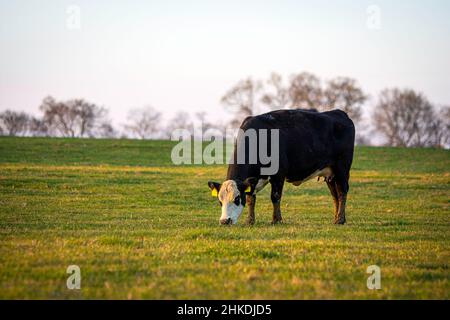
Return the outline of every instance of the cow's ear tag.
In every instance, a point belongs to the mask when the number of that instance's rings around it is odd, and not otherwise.
[[[217,197],[218,195],[218,193],[215,187],[214,190],[213,188],[211,194],[213,197]]]
[[[245,189],[245,193],[250,193],[251,191],[251,186],[249,186]]]

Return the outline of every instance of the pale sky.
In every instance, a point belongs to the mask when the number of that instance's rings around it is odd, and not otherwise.
[[[11,109],[37,113],[39,104],[45,96],[51,95],[58,99],[83,98],[109,108],[111,116],[116,124],[123,123],[128,109],[150,105],[167,114],[167,119],[180,109],[191,113],[206,110],[213,119],[224,119],[227,115],[220,104],[220,97],[237,81],[249,76],[266,80],[272,70],[286,76],[296,72],[309,71],[325,79],[337,76],[348,76],[356,78],[366,92],[373,97],[383,88],[393,86],[413,88],[424,93],[436,104],[450,104],[450,1],[442,0],[418,1],[326,1],[322,0],[308,1],[233,1],[124,1],[0,0],[0,110]],[[373,24],[373,15],[367,11],[372,4],[381,11],[379,23]],[[80,9],[80,28],[75,27],[71,5]]]

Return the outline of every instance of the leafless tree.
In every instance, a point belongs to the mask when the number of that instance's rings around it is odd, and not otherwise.
[[[4,132],[8,135],[11,136],[26,135],[30,118],[26,113],[22,112],[17,112],[9,110],[0,113],[0,127],[2,128],[2,132]]]
[[[379,101],[373,115],[375,128],[386,138],[388,145],[395,146],[415,147],[430,146],[436,146],[436,137],[440,135],[435,133],[443,129],[433,106],[424,95],[409,89],[402,90],[396,89],[386,89],[381,92],[379,96]]]
[[[322,107],[319,109],[325,110],[329,110],[338,108],[346,112],[354,122],[359,122],[361,118],[361,107],[367,99],[366,95],[358,85],[354,79],[346,77],[339,77],[329,81],[324,91],[324,101]]]
[[[51,134],[54,135],[71,136],[75,136],[74,121],[75,115],[73,111],[63,102],[57,102],[53,97],[49,96],[43,99],[40,109],[43,113],[43,119],[49,128]]]
[[[49,134],[49,129],[47,123],[42,119],[34,117],[32,117],[29,122],[29,131],[32,136],[48,136]]]
[[[436,112],[435,120],[430,124],[430,145],[435,147],[446,148],[450,147],[450,107],[445,106]]]
[[[105,121],[100,124],[96,130],[94,136],[100,138],[116,138],[120,135],[109,121]]]
[[[357,84],[356,80],[346,77],[338,77],[327,82],[324,88],[319,78],[313,74],[306,72],[292,75],[288,84],[284,86],[282,77],[278,74],[272,73],[267,83],[269,92],[264,94],[261,101],[272,109],[289,108],[316,109],[320,111],[324,111],[334,109],[340,109],[348,113],[351,118],[357,123],[361,118],[361,107],[368,97]]]
[[[290,81],[289,90],[288,90],[291,101],[291,108],[314,109],[321,110],[323,105],[323,92],[320,79],[314,75],[310,73],[306,72],[301,73],[292,75]]]
[[[169,138],[171,137],[173,132],[178,129],[185,129],[192,133],[193,135],[193,122],[190,117],[189,113],[182,111],[180,111],[175,114],[175,116],[170,119],[166,127],[166,134]]]
[[[257,111],[257,105],[258,99],[257,95],[260,90],[262,86],[259,81],[255,81],[250,78],[248,78],[239,82],[230,89],[221,99],[221,103],[227,107],[228,107],[230,111],[234,113],[234,118],[231,122],[232,127],[236,127],[240,125],[240,124],[246,117],[254,115]]]
[[[370,136],[364,135],[356,135],[355,140],[355,145],[362,146],[369,146],[371,145],[371,141],[369,137]]]
[[[262,96],[261,102],[266,105],[271,109],[281,109],[288,108],[292,107],[292,100],[289,93],[289,88],[285,85],[284,85],[282,76],[277,73],[272,73],[268,81],[267,80],[268,88],[265,90],[269,90]]]
[[[202,125],[202,128],[203,132],[204,132],[212,128],[216,128],[217,130],[217,125],[207,119],[207,113],[203,111],[201,112],[199,112],[195,113],[195,118],[196,122]]]
[[[44,114],[43,119],[47,125],[51,133],[67,137],[77,137],[92,136],[96,127],[105,115],[107,113],[105,109],[82,99],[77,99],[69,100],[65,102],[61,101],[57,101],[51,97],[46,97],[41,104],[40,109]]]
[[[443,120],[443,124],[442,129],[444,133],[443,134],[443,140],[442,145],[446,147],[449,147],[450,141],[450,106],[446,106],[442,108],[441,112],[441,116]]]
[[[141,139],[149,139],[153,138],[158,131],[160,127],[161,113],[149,106],[148,107],[133,109],[129,111],[127,118],[127,123],[124,128],[129,131],[133,137],[135,136]]]
[[[107,113],[106,108],[99,107],[82,99],[77,99],[68,101],[69,107],[74,109],[77,115],[76,123],[79,128],[79,137],[90,136],[95,136],[95,132],[99,127],[103,125],[108,122],[104,118]]]
[[[323,102],[323,92],[320,79],[312,73],[304,72],[291,75],[289,81],[285,84],[282,76],[276,73],[272,73],[267,83],[267,87],[264,88],[266,92],[262,96],[261,102],[266,105],[271,109],[295,108],[310,109],[315,109],[319,110],[322,106]]]

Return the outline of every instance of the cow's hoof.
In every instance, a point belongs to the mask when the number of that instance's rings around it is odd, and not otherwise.
[[[347,222],[346,221],[345,219],[337,219],[339,220],[335,220],[334,223],[335,224],[339,225],[343,225]]]
[[[280,219],[281,220],[274,220],[272,221],[272,225],[281,224],[284,222]]]
[[[252,226],[255,224],[255,220],[248,220],[246,223],[247,225]]]

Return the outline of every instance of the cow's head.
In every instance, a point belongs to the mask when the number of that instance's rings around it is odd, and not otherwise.
[[[240,216],[246,203],[246,195],[253,193],[257,182],[257,178],[248,178],[244,181],[234,180],[227,180],[221,184],[216,182],[209,181],[208,184],[212,192],[212,197],[217,197],[222,208],[222,212],[219,222],[224,225],[231,224],[235,224]]]

